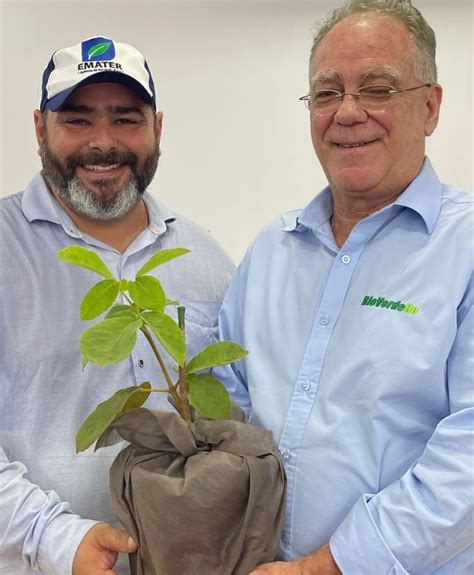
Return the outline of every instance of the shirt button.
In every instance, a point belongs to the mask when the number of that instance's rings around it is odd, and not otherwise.
[[[325,316],[321,316],[319,320],[320,325],[324,327],[328,325],[329,323],[329,317],[324,315]]]
[[[348,264],[351,262],[351,257],[349,255],[345,254],[344,254],[341,259],[342,263],[347,265]]]
[[[304,392],[308,392],[311,388],[311,383],[309,381],[305,381],[301,383],[301,388]]]
[[[138,361],[138,365],[139,367],[143,367],[144,365],[144,360],[140,359]]]
[[[288,463],[290,459],[290,455],[289,452],[285,451],[283,453],[282,451],[282,456],[285,463]]]

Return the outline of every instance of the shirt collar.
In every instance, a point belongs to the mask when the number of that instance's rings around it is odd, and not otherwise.
[[[60,216],[61,211],[67,215],[63,209],[54,199],[50,193],[44,180],[40,172],[31,181],[28,185],[22,197],[22,209],[25,216],[30,223],[37,220],[47,221],[58,224],[62,224]]]
[[[149,229],[158,236],[165,232],[167,228],[167,224],[174,222],[177,218],[176,214],[170,210],[163,204],[154,198],[147,192],[144,193],[143,198],[147,209],[149,222]]]
[[[417,176],[393,204],[383,207],[384,211],[395,205],[408,208],[416,212],[423,219],[428,233],[432,233],[438,219],[441,207],[442,191],[442,185],[437,176],[429,159],[426,156],[421,169]],[[330,220],[333,213],[333,200],[331,190],[328,185],[301,211],[291,212],[284,216],[284,231],[290,232],[315,231],[321,226]]]
[[[331,190],[328,185],[301,211],[288,213],[284,216],[285,224],[284,231],[314,231],[319,227],[330,220],[333,212],[333,200]]]
[[[406,189],[397,199],[394,204],[411,209],[419,214],[423,219],[429,234],[431,234],[435,227],[438,220],[441,208],[442,196],[443,187],[432,166],[430,161],[426,156],[421,170],[418,175]]]
[[[68,235],[80,237],[81,233],[62,206],[55,200],[54,196],[50,193],[42,175],[39,172],[32,180],[27,187],[23,195],[22,202],[22,209],[25,216],[30,223],[37,220],[51,222],[62,226]],[[143,197],[148,212],[149,224],[149,228],[154,234],[159,235],[165,232],[168,224],[176,221],[176,215],[160,202],[156,200],[146,191]]]

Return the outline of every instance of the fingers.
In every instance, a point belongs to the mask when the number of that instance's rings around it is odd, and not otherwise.
[[[106,524],[101,524],[96,527],[96,543],[101,547],[113,551],[125,553],[133,553],[138,549],[138,545],[134,541],[125,531],[112,527]]]
[[[280,573],[279,567],[283,563],[278,562],[272,563],[262,564],[256,567],[249,575],[271,575]]]
[[[79,545],[73,562],[72,575],[117,575],[113,569],[119,553],[131,553],[137,551],[137,545],[129,535],[124,531],[113,527],[104,523],[95,525],[88,531]]]

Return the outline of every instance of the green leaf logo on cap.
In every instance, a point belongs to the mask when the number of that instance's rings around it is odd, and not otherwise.
[[[111,44],[110,40],[109,42],[102,42],[94,45],[89,48],[88,53],[88,58],[89,60],[95,57],[101,56],[102,55],[106,53],[109,48]]]
[[[102,37],[94,37],[82,42],[81,46],[82,60],[83,62],[98,61],[110,61],[115,59],[115,49],[114,42],[108,38]]]

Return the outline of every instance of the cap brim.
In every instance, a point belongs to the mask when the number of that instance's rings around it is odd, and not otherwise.
[[[142,100],[156,109],[156,105],[154,100],[142,85],[133,78],[125,74],[118,72],[100,72],[90,77],[85,79],[74,86],[58,94],[47,101],[44,107],[53,112],[59,111],[65,104],[68,98],[78,89],[86,85],[100,83],[113,83],[125,86],[135,92]]]

